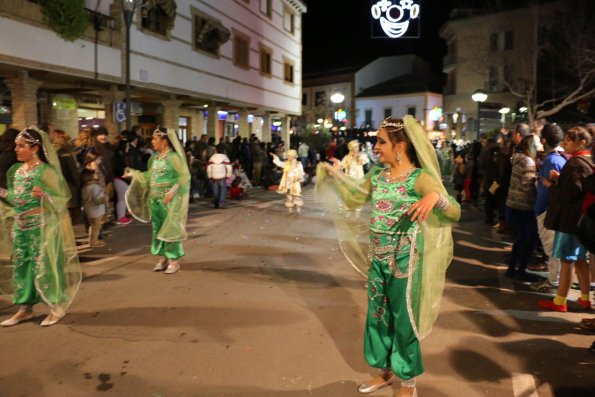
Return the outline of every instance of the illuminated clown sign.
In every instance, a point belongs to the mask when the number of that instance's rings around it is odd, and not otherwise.
[[[372,37],[387,38],[404,38],[419,37],[419,21],[420,5],[413,0],[402,0],[398,1],[380,0],[372,0],[371,12],[373,19]],[[377,21],[379,21],[380,29]]]

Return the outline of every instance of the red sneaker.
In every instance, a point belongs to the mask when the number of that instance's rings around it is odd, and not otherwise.
[[[123,218],[118,219],[116,223],[122,225],[126,225],[132,222],[132,219],[125,217],[121,217]]]
[[[579,297],[576,302],[580,305],[582,309],[586,310],[590,310],[591,308],[591,302],[588,300],[583,300],[583,299]]]
[[[538,304],[541,308],[560,312],[567,312],[567,306],[566,304],[560,305],[555,304],[553,300],[540,300],[539,302],[538,300]]]

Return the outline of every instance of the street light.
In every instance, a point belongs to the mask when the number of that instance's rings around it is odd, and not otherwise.
[[[508,107],[505,106],[498,110],[501,115],[501,120],[503,129],[505,126],[506,114],[508,114],[509,113],[511,109]]]
[[[343,94],[336,92],[338,93],[334,93],[330,98],[331,102],[335,103],[336,104],[342,103],[344,101],[345,97]]]
[[[130,90],[130,29],[135,11],[138,4],[138,0],[121,0],[125,25],[126,25],[126,51],[125,49],[126,67],[125,76],[126,80],[125,84],[126,88],[126,130],[131,131],[131,113]]]
[[[472,100],[477,103],[477,137],[475,138],[479,139],[480,131],[480,105],[487,100],[488,96],[486,92],[485,91],[481,89],[477,89],[472,95]]]
[[[338,92],[337,92],[332,95],[331,95],[330,99],[333,104],[338,105],[344,101],[345,97],[342,93]],[[334,118],[340,123],[342,119],[346,118],[346,112],[339,108],[338,110],[334,112]]]

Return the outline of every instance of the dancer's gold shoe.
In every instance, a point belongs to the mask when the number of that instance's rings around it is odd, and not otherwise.
[[[396,375],[391,372],[383,374],[382,373],[368,381],[359,385],[357,391],[363,394],[368,394],[378,390],[391,384],[396,380]]]
[[[408,387],[402,386],[399,390],[395,396],[396,397],[416,397],[418,396],[416,387]]]
[[[55,312],[50,312],[46,318],[42,321],[40,325],[44,327],[50,326],[55,324],[59,321],[64,317],[66,313],[59,314],[53,313]]]
[[[4,327],[7,327],[17,325],[18,323],[32,319],[34,315],[32,311],[20,310],[10,318],[1,322],[0,325]]]

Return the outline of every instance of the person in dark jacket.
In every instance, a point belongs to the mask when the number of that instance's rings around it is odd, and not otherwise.
[[[479,159],[479,167],[483,176],[481,185],[485,200],[484,205],[484,215],[485,213],[484,223],[491,226],[494,225],[494,220],[496,204],[496,197],[497,189],[494,184],[497,174],[497,162],[500,149],[500,144],[492,139],[490,138],[487,142],[486,147],[483,149]]]
[[[114,157],[115,151],[113,145],[108,140],[108,131],[105,127],[101,126],[94,130],[92,146],[97,154],[101,157],[100,169],[103,175],[105,183],[105,191],[108,198],[107,208],[105,222],[110,222],[114,217],[114,207],[113,203],[114,193],[114,161]]]
[[[550,198],[550,206],[545,217],[545,227],[556,231],[552,256],[561,260],[560,277],[557,293],[553,300],[542,300],[538,302],[539,306],[545,309],[563,312],[567,311],[566,301],[571,282],[571,267],[573,263],[580,287],[581,295],[577,302],[582,309],[591,310],[591,304],[589,295],[590,287],[589,267],[587,261],[587,249],[579,243],[577,236],[577,224],[581,216],[583,201],[586,193],[584,184],[586,179],[593,174],[593,164],[589,148],[592,138],[588,130],[582,127],[573,127],[567,132],[561,145],[566,153],[572,156],[565,165],[560,173],[554,170],[550,171],[550,181],[543,180],[544,185],[549,188]]]
[[[7,172],[10,167],[14,164],[18,162],[17,157],[15,151],[15,140],[19,132],[18,130],[13,128],[8,128],[0,137],[0,188],[5,189],[7,188]]]
[[[62,174],[70,189],[71,197],[68,203],[68,210],[73,224],[75,224],[81,219],[81,207],[82,203],[81,194],[81,189],[80,168],[76,158],[76,152],[74,147],[70,142],[70,137],[63,130],[55,129],[50,132],[50,138],[59,158]]]

